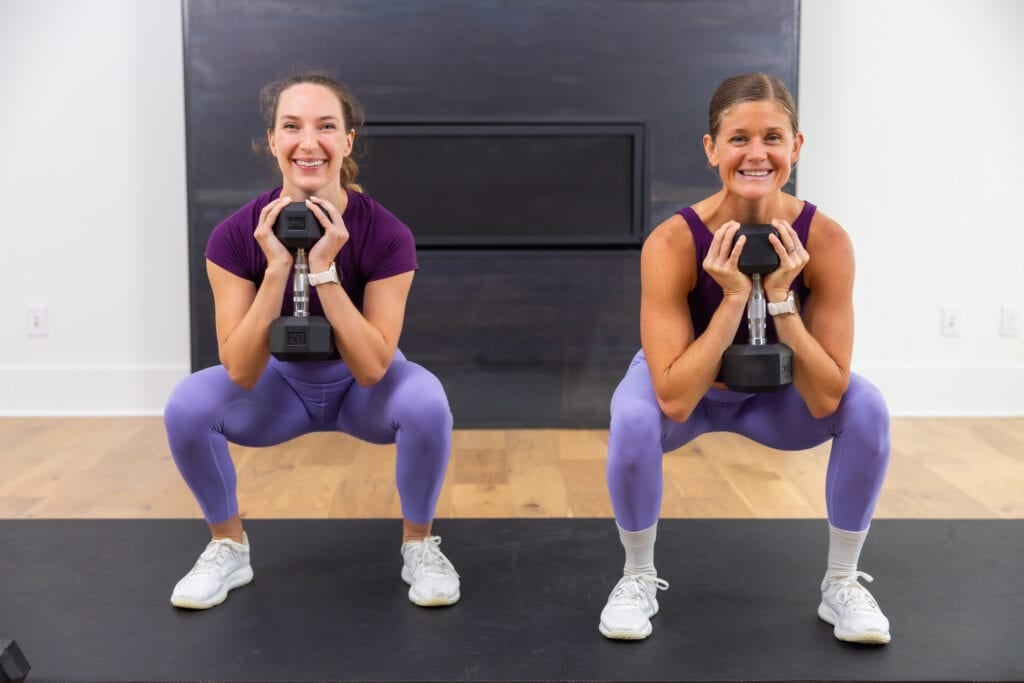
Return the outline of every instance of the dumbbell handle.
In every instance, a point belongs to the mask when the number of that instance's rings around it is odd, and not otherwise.
[[[749,345],[765,345],[767,341],[766,334],[766,298],[762,282],[762,276],[759,272],[752,274],[753,288],[748,303],[747,311],[749,335]]]
[[[293,289],[294,317],[308,317],[308,276],[309,270],[306,256],[304,248],[298,248],[296,254],[294,268]]]

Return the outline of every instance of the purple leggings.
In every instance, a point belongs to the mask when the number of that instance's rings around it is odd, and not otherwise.
[[[432,521],[450,454],[453,419],[444,389],[435,375],[397,353],[383,380],[370,387],[359,387],[344,361],[282,362],[272,358],[256,385],[249,391],[231,382],[223,366],[213,366],[188,376],[175,387],[164,410],[164,417],[170,448],[179,471],[196,498],[207,522],[217,524],[237,515],[236,474],[227,442],[249,447],[273,446],[310,432],[339,431],[375,444],[397,443],[396,480],[404,518],[421,525]]]
[[[686,421],[678,424],[665,416],[658,404],[643,351],[637,354],[613,395],[606,474],[616,521],[627,532],[647,529],[658,521],[663,489],[662,454],[679,448],[703,433],[721,431],[736,433],[769,447],[782,450],[805,450],[832,440],[825,485],[826,512],[832,525],[845,531],[862,531],[868,527],[883,483],[889,456],[889,413],[879,390],[863,378],[852,373],[849,386],[834,414],[820,419],[813,418],[793,385],[777,392],[760,394],[739,393],[711,387]]]

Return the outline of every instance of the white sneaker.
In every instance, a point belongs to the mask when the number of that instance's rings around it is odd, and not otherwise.
[[[431,536],[419,541],[411,541],[402,544],[401,551],[404,562],[401,574],[403,581],[410,585],[409,600],[420,606],[437,606],[452,605],[460,599],[460,587],[459,576],[452,564],[439,548],[441,541],[440,536]]]
[[[610,639],[639,640],[648,637],[652,631],[651,617],[658,613],[659,607],[656,597],[657,590],[666,590],[669,586],[668,582],[653,575],[644,574],[624,575],[613,589],[600,617],[599,630],[601,634]]]
[[[873,581],[871,575],[858,571],[853,575],[839,579],[826,579],[822,585],[822,599],[817,612],[822,620],[834,626],[834,634],[837,639],[850,642],[874,644],[885,644],[890,642],[889,622],[869,591],[857,582],[860,576],[869,582]]]
[[[230,539],[215,539],[210,542],[188,574],[176,584],[171,597],[171,604],[177,607],[193,609],[207,609],[223,602],[230,590],[249,583],[254,576],[250,563],[250,548],[247,535],[243,534],[244,543],[238,543]]]

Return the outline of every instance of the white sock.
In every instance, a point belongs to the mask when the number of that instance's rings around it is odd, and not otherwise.
[[[868,528],[857,532],[842,530],[829,524],[829,543],[826,575],[822,585],[822,591],[826,582],[832,579],[846,578],[855,574],[857,570],[860,553],[868,533]]]
[[[646,574],[651,575],[657,575],[654,563],[654,550],[657,528],[657,522],[649,528],[633,532],[618,527],[620,539],[625,550],[625,556],[624,575]]]

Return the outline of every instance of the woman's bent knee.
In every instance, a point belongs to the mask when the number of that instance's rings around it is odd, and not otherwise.
[[[888,428],[890,416],[886,402],[880,390],[873,384],[860,375],[851,375],[850,384],[844,396],[840,406],[845,421],[857,424]]]
[[[218,398],[221,393],[215,387],[220,383],[217,375],[221,374],[225,382],[231,382],[220,366],[194,373],[182,379],[172,391],[164,408],[163,418],[167,430],[179,433],[183,431],[208,430],[217,413],[223,406],[225,401]]]
[[[619,472],[620,476],[629,477],[649,467],[660,467],[660,458],[662,451],[662,415],[657,409],[652,410],[649,402],[628,400],[617,402],[612,410],[608,451],[608,472]]]
[[[649,401],[629,399],[615,402],[611,408],[610,433],[618,439],[626,443],[660,442],[662,427],[662,416],[659,409]]]
[[[453,418],[448,397],[439,379],[421,366],[407,361],[401,371],[401,380],[396,387],[394,397],[397,403],[398,420],[405,425],[414,424],[452,429]]]

